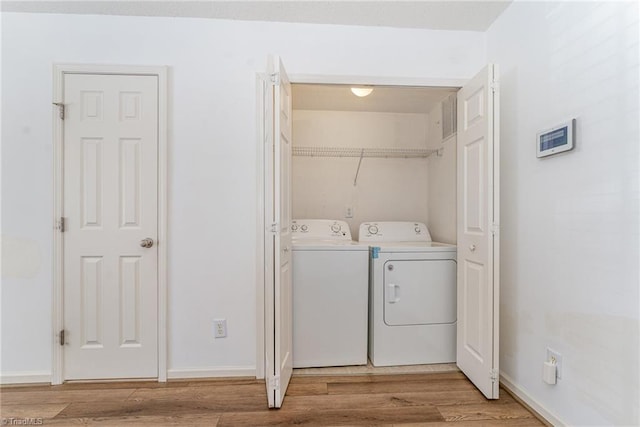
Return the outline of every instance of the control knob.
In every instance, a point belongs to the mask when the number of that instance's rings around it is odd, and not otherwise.
[[[378,227],[374,225],[370,225],[368,228],[368,232],[373,235],[377,234],[378,232]]]
[[[338,224],[334,224],[331,226],[331,230],[335,233],[337,233],[341,230],[341,226]]]

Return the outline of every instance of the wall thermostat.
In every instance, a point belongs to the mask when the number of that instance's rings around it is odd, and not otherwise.
[[[539,158],[571,150],[574,148],[575,142],[575,131],[576,119],[574,119],[538,133],[536,138],[537,150],[537,157]]]

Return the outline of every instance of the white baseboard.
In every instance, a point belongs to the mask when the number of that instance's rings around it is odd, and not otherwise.
[[[527,405],[548,422],[554,426],[565,426],[568,424],[565,423],[552,413],[520,387],[514,383],[512,379],[504,374],[500,374],[500,381],[501,385],[524,402]]]
[[[4,372],[0,374],[0,384],[21,384],[44,383],[51,383],[51,379],[52,377],[51,372],[43,371],[23,371],[21,372]]]
[[[202,369],[195,368],[193,369],[169,369],[167,373],[167,379],[180,379],[203,378],[235,377],[256,377],[256,368],[253,366],[249,367],[239,366],[224,366],[222,367],[213,367]]]
[[[245,367],[227,366],[225,367],[214,367],[203,369],[168,369],[167,378],[170,379],[213,378],[228,377],[256,377],[256,371],[255,367]],[[27,371],[23,372],[4,372],[0,374],[0,384],[4,385],[15,384],[51,383],[52,377],[51,372],[41,371]]]

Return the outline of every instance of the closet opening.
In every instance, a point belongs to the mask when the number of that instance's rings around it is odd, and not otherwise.
[[[458,87],[423,87],[292,84],[292,147],[291,180],[293,271],[293,366],[298,373],[319,372],[374,372],[382,367],[392,367],[396,373],[456,369],[456,276],[455,255],[456,233],[456,95]],[[391,231],[385,222],[406,222],[410,230],[424,226],[419,237],[451,245],[436,254],[408,254],[399,258],[413,258],[413,262],[397,262],[396,256],[387,260],[388,266],[397,268],[390,277],[406,275],[402,284],[378,285],[373,277],[375,267],[369,252],[383,234]],[[439,282],[425,292],[424,280]],[[381,228],[372,239],[369,230]],[[365,89],[366,95],[355,93]],[[395,301],[389,302],[391,292]]]

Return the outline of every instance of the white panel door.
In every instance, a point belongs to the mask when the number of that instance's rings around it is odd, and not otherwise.
[[[268,166],[264,169],[273,171],[271,182],[272,190],[265,193],[272,201],[265,201],[267,216],[272,212],[271,233],[267,232],[265,241],[273,243],[273,251],[265,251],[268,257],[270,252],[273,257],[264,261],[268,264],[273,263],[273,280],[267,278],[267,288],[265,294],[267,307],[265,311],[267,316],[274,316],[265,322],[269,329],[269,324],[273,324],[273,333],[267,328],[265,346],[274,348],[267,350],[267,368],[266,372],[269,407],[281,407],[293,369],[293,321],[292,270],[291,231],[291,143],[291,115],[292,111],[291,98],[291,85],[280,58],[275,58],[273,71],[270,72],[273,94],[272,98],[274,107],[265,106],[265,117],[273,119],[271,146],[267,148],[274,166]],[[274,287],[269,289],[272,282]]]
[[[274,184],[275,180],[274,173],[275,164],[274,153],[274,135],[273,131],[274,119],[274,89],[270,78],[268,74],[260,80],[261,87],[262,117],[262,128],[264,156],[264,281],[264,293],[265,303],[264,314],[265,378],[268,400],[268,406],[271,408],[275,407],[275,295],[275,257],[274,253],[276,229],[274,225],[275,217],[275,210],[274,201],[275,189]]]
[[[63,210],[65,219],[64,242],[64,379],[149,378],[158,376],[157,314],[157,248],[158,188],[158,80],[156,76],[138,76],[83,74],[66,74],[64,80],[64,195]],[[140,246],[143,239],[151,239],[153,245],[149,247]]]
[[[499,162],[497,70],[496,65],[489,65],[458,92],[457,175],[458,212],[457,216],[458,284],[457,365],[488,399],[497,399],[499,387],[498,320],[499,304]]]

